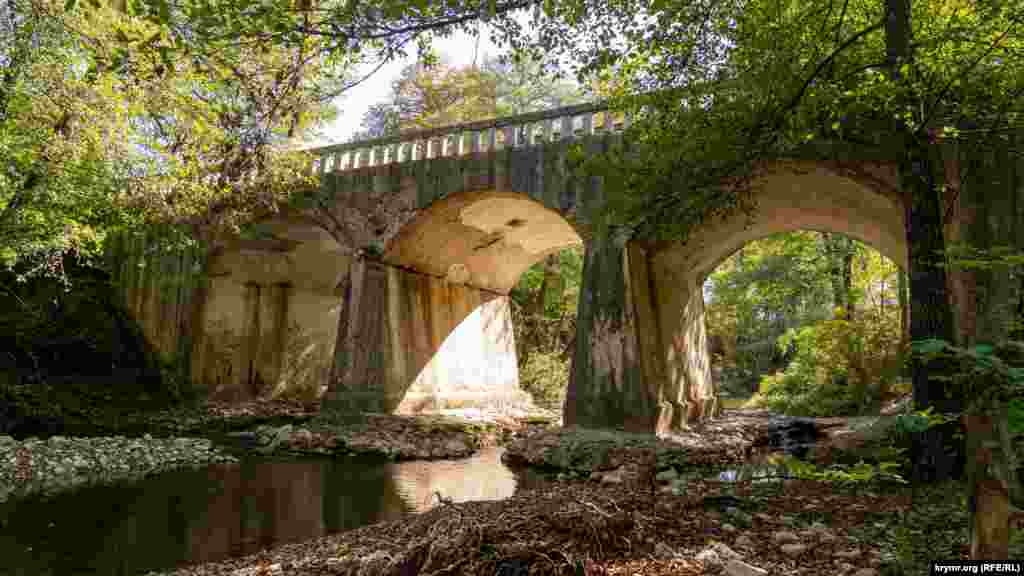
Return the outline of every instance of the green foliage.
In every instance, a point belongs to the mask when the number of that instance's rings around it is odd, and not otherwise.
[[[0,58],[5,62],[0,101],[0,263],[25,275],[59,274],[64,255],[96,258],[112,231],[145,229],[175,244],[214,239],[236,232],[242,223],[277,209],[292,193],[310,184],[302,175],[310,160],[303,154],[271,151],[331,115],[322,98],[339,82],[326,76],[345,77],[337,62],[298,58],[323,40],[309,39],[302,46],[286,48],[240,44],[193,46],[187,59],[171,48],[194,41],[192,23],[173,10],[167,30],[133,14],[133,8],[94,1],[87,10],[65,11],[57,0],[18,0],[5,4],[0,16]]]
[[[532,396],[534,402],[542,407],[554,410],[560,410],[564,402],[569,374],[570,363],[568,358],[558,351],[536,349],[528,352],[524,361],[520,362],[520,369],[519,374],[521,387]]]
[[[966,411],[987,410],[997,406],[1011,404],[1015,418],[1019,418],[1020,403],[1024,396],[1024,365],[1019,358],[1013,358],[1020,346],[1018,342],[1008,342],[995,346],[988,344],[979,344],[966,348],[959,347],[943,340],[929,339],[913,341],[911,348],[914,362],[941,363],[945,370],[930,375],[930,379],[944,381],[947,393],[967,399]]]
[[[763,402],[771,408],[789,414],[814,415],[850,415],[863,413],[877,407],[890,390],[901,370],[900,335],[885,318],[865,309],[851,321],[841,316],[787,332],[778,342],[780,349],[796,348],[794,359],[783,372],[762,379],[761,394]]]
[[[453,66],[442,56],[434,54],[434,61],[427,63],[422,61],[406,66],[393,81],[391,93],[385,101],[372,104],[363,117],[360,131],[353,135],[352,140],[392,136],[406,130],[431,128],[546,109],[581,102],[584,96],[574,85],[556,79],[546,72],[540,59],[523,57],[515,61],[497,58],[485,58],[482,65]]]
[[[571,357],[571,344],[575,335],[575,318],[582,275],[583,252],[581,248],[570,248],[547,258],[527,270],[510,293],[520,372],[520,383],[539,405],[557,410],[561,408],[568,382]]]
[[[888,1],[871,0],[835,4],[826,0],[693,3],[684,1],[578,0],[560,3],[537,16],[538,49],[566,57],[582,82],[605,81],[616,106],[636,113],[629,153],[595,158],[588,167],[612,182],[611,218],[643,235],[684,240],[694,227],[718,215],[751,210],[745,186],[764,158],[801,151],[811,153],[807,143],[829,141],[844,150],[890,151],[893,162],[904,162],[902,144],[925,145],[939,138],[995,136],[989,129],[1020,112],[1024,70],[1019,1],[980,4],[935,0],[912,2],[908,17],[886,30]],[[828,159],[835,147],[820,152]]]
[[[850,466],[834,465],[822,468],[789,455],[777,460],[779,464],[783,465],[789,475],[797,478],[842,483],[861,483],[881,479],[903,483],[907,483],[899,473],[904,463],[891,461],[875,464],[862,461]]]
[[[794,232],[753,241],[718,266],[705,283],[707,325],[717,366],[721,367],[722,388],[731,394],[746,396],[751,390],[751,384],[773,370],[787,370],[767,380],[780,396],[784,390],[806,399],[797,401],[787,409],[819,411],[840,410],[844,413],[877,399],[879,393],[889,393],[899,358],[879,354],[886,346],[898,350],[900,315],[896,290],[898,268],[878,253],[858,242],[851,242],[849,255],[829,251],[829,236],[814,232]],[[838,319],[828,321],[834,302],[853,303],[854,320]],[[822,403],[817,407],[807,407],[813,389],[820,385],[826,388],[812,395]],[[885,378],[877,385],[861,386],[862,380]],[[853,387],[842,383],[853,370]],[[880,388],[878,393],[869,394],[871,386]]]

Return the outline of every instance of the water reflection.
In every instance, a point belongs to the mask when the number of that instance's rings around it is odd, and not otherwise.
[[[398,517],[412,511],[423,511],[437,504],[434,492],[457,501],[508,498],[518,487],[533,481],[528,475],[513,473],[500,463],[500,450],[489,450],[469,459],[458,461],[391,463],[366,461],[354,458],[309,460],[285,462],[247,462],[240,465],[216,466],[204,470],[172,472],[136,483],[89,488],[47,500],[32,499],[0,506],[0,575],[137,574],[188,563],[206,562],[250,553],[274,544],[303,540]]]

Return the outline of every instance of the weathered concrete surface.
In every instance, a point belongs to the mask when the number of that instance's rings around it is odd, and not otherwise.
[[[345,311],[340,316],[330,397],[324,402],[339,408],[376,412],[413,412],[426,407],[436,408],[454,404],[483,404],[515,401],[520,397],[514,339],[508,300],[506,296],[397,268],[378,261],[360,259],[355,261],[341,304]]]

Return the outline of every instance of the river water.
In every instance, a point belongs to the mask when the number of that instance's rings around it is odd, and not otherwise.
[[[131,575],[249,554],[276,544],[299,541],[401,517],[407,513],[427,510],[438,503],[436,492],[455,501],[503,499],[539,480],[527,471],[511,471],[500,462],[501,448],[494,448],[464,460],[396,463],[352,457],[291,460],[247,460],[240,464],[170,472],[136,482],[85,488],[49,499],[29,499],[0,506],[0,576]]]

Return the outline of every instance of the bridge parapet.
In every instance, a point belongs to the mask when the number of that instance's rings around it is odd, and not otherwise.
[[[429,159],[464,156],[484,152],[535,146],[545,143],[596,135],[620,133],[629,126],[630,116],[626,113],[610,111],[602,102],[571,106],[424,130],[411,131],[394,136],[327,146],[309,150],[317,156],[312,169],[320,174]]]

